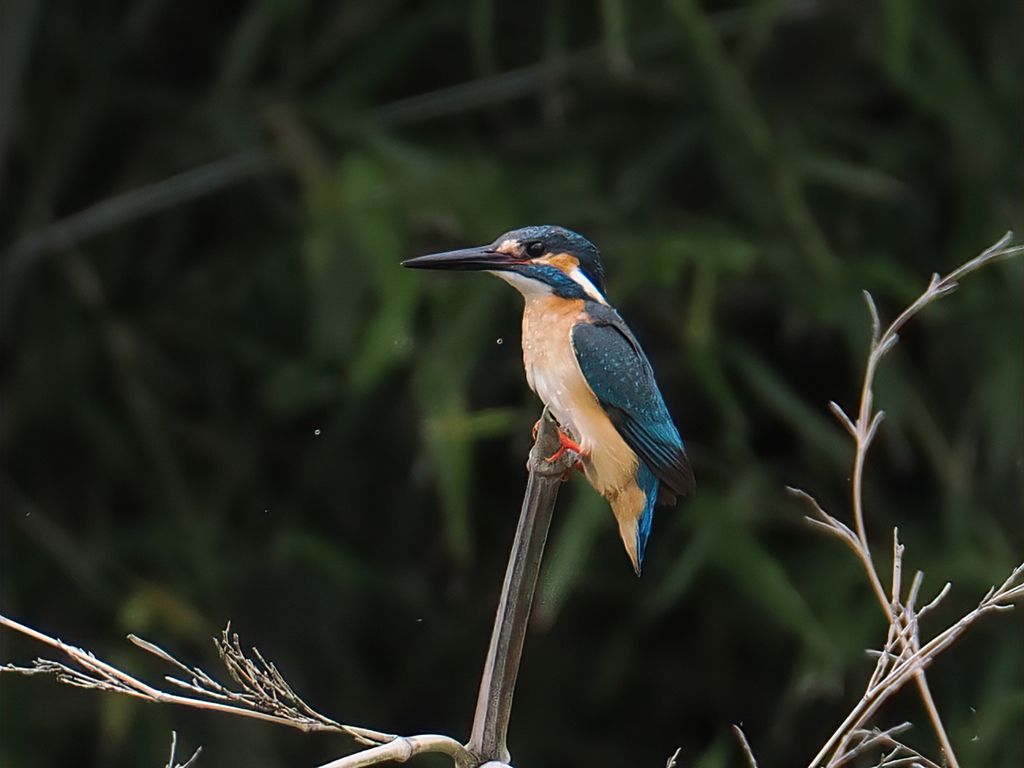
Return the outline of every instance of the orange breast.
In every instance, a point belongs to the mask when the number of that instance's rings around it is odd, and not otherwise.
[[[523,323],[523,350],[528,383],[552,412],[559,423],[579,444],[585,453],[582,459],[585,474],[591,485],[609,501],[619,525],[621,537],[635,569],[639,569],[636,527],[647,502],[636,481],[638,458],[613,425],[587,384],[577,361],[571,340],[572,327],[578,322],[587,322],[583,300],[567,300],[552,296],[530,296],[527,300]]]
[[[619,434],[601,407],[582,374],[571,343],[571,330],[576,323],[587,321],[582,300],[567,300],[552,296],[529,300],[524,314],[523,329],[523,350],[528,382],[550,409],[560,424],[572,433],[586,453],[583,464],[588,479],[597,490],[611,500],[633,485],[637,463],[636,456]]]

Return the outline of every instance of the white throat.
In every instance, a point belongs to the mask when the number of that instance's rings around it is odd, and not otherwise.
[[[547,297],[553,294],[552,288],[543,282],[527,277],[516,272],[504,271],[491,271],[492,274],[504,280],[514,287],[529,301],[535,299]]]

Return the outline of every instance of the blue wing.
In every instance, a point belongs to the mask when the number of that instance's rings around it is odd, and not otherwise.
[[[572,329],[571,339],[581,371],[614,425],[627,443],[660,482],[658,502],[672,504],[677,496],[691,496],[695,488],[694,477],[680,437],[659,391],[649,362],[627,326],[613,309],[594,303],[587,306],[592,322],[578,324]]]

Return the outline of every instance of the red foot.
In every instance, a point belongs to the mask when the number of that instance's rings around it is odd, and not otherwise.
[[[556,461],[564,454],[566,450],[571,450],[579,454],[583,455],[583,449],[560,429],[558,431],[559,435],[560,447],[553,455],[545,460],[550,463]]]

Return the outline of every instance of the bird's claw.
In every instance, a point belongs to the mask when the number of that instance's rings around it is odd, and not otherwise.
[[[563,468],[567,464],[563,457],[568,450],[576,455],[572,457],[572,461],[560,476],[563,483],[571,477],[574,470],[584,471],[584,466],[582,460],[585,456],[583,448],[565,432],[552,417],[552,422],[556,429],[559,440],[559,447],[554,454],[546,458],[531,455],[531,460],[527,462],[527,470],[534,471],[540,468],[533,465],[534,461],[539,460],[548,466],[545,471],[549,471],[553,468],[549,466],[557,463]],[[551,418],[546,411],[544,416],[533,425],[533,436],[536,443],[544,417]]]
[[[567,450],[571,450],[576,453],[582,455],[584,450],[560,429],[558,430],[560,446],[556,453],[546,459],[547,463],[552,463],[560,459]]]

